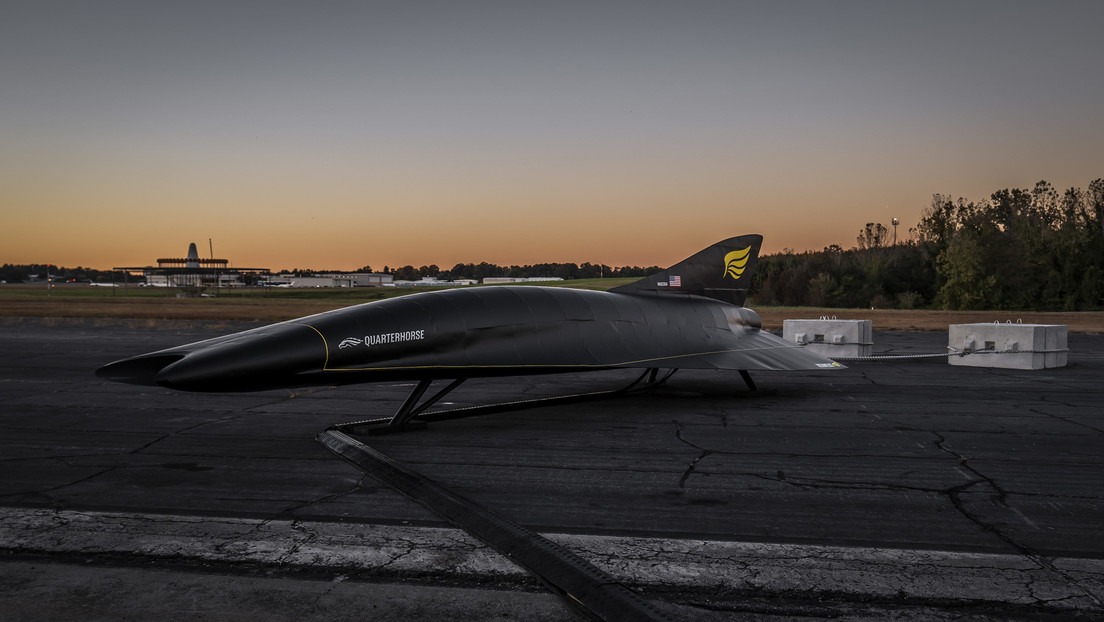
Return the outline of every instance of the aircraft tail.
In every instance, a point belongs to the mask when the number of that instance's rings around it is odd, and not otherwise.
[[[756,233],[725,239],[709,247],[665,270],[640,280],[609,290],[616,293],[646,295],[698,295],[742,306],[745,301],[763,238]]]

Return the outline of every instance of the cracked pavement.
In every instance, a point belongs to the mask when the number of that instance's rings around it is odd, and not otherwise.
[[[529,528],[548,535],[622,580],[701,613],[743,615],[786,602],[816,602],[811,617],[848,616],[872,601],[881,612],[928,602],[936,613],[984,604],[1006,618],[1052,612],[1104,618],[1104,385],[1104,336],[1073,334],[1068,369],[1030,371],[953,367],[939,360],[853,364],[845,371],[754,374],[762,392],[749,396],[738,376],[682,371],[652,395],[432,424],[426,432],[373,438],[370,445]],[[204,395],[103,383],[90,372],[112,359],[239,330],[243,326],[86,320],[5,320],[0,346],[0,546],[10,555],[83,555],[90,559],[142,558],[248,564],[382,580],[432,576],[460,582],[488,576],[533,590],[521,572],[415,504],[345,465],[312,440],[330,423],[390,413],[405,396],[406,386],[389,384],[231,395]],[[624,378],[612,372],[471,382],[449,397],[457,406],[618,386]],[[876,352],[906,354],[940,351],[946,346],[946,333],[882,333],[875,328]],[[115,550],[99,541],[110,532],[133,550]]]

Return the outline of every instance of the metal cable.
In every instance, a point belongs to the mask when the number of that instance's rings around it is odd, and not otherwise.
[[[903,360],[933,358],[947,358],[955,356],[962,357],[979,354],[1031,354],[1040,353],[1047,354],[1052,353],[1069,352],[1068,348],[1045,350],[1008,350],[998,351],[994,349],[986,349],[967,351],[948,347],[949,352],[900,355],[880,355],[845,357],[827,356],[832,360],[839,362],[872,362],[894,360]]]

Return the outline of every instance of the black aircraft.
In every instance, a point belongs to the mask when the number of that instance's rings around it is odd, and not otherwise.
[[[752,389],[749,370],[817,370],[843,367],[761,329],[760,316],[743,305],[763,237],[746,235],[721,241],[662,272],[606,292],[554,287],[501,285],[433,291],[362,304],[120,360],[98,369],[96,375],[115,381],[189,391],[220,392],[402,380],[420,382],[403,407],[407,419],[428,406],[413,407],[434,380],[449,379],[454,382],[428,401],[434,402],[468,378],[639,368],[656,380],[656,369],[710,369],[738,371]]]

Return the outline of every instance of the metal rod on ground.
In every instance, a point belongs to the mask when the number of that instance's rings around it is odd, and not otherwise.
[[[316,437],[327,449],[354,465],[359,469],[427,508],[438,516],[463,529],[515,563],[537,576],[552,592],[558,594],[571,606],[593,619],[608,621],[646,621],[671,619],[653,605],[606,573],[559,545],[509,520],[420,474],[401,463],[337,430],[328,429]]]

